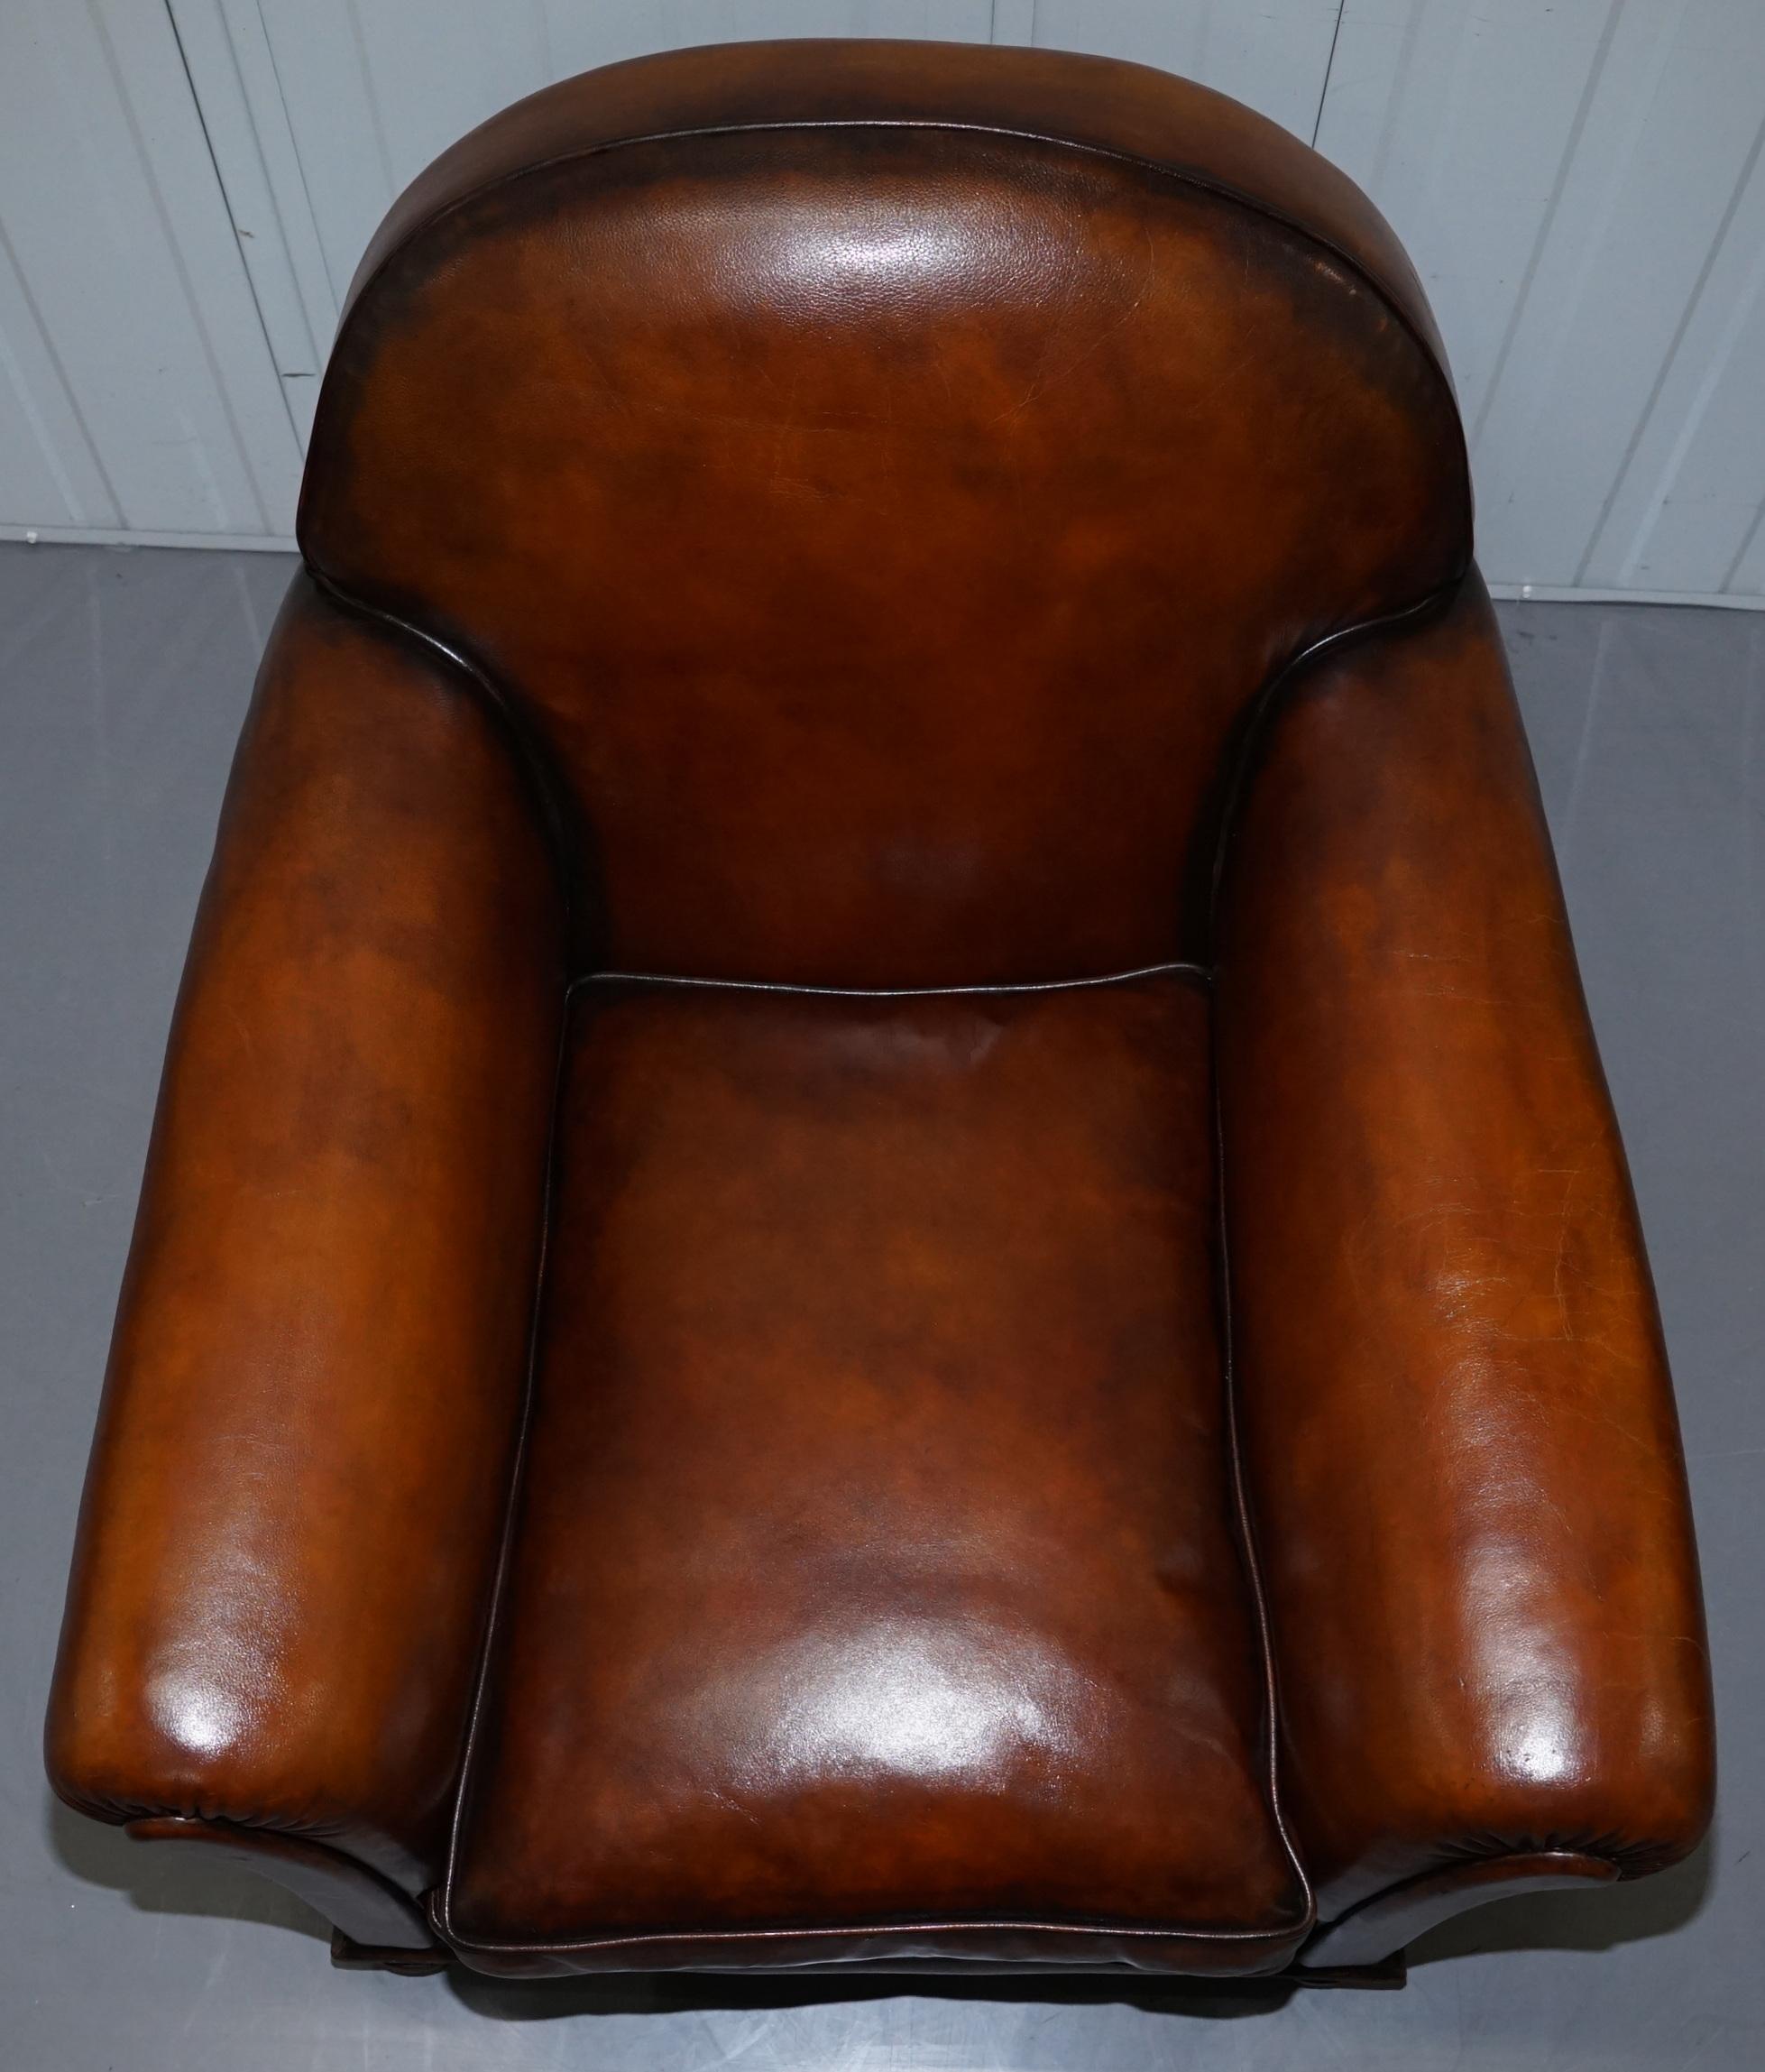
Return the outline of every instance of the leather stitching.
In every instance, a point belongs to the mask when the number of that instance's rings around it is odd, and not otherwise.
[[[1215,1213],[1217,1248],[1215,1277],[1229,1476],[1235,1523],[1260,1653],[1263,1687],[1264,1782],[1271,1816],[1304,1899],[1303,1933],[1310,1934],[1317,1920],[1315,1892],[1287,1825],[1280,1788],[1280,1722],[1278,1678],[1269,1613],[1248,1496],[1238,1411],[1228,1231],[1226,1211],[1227,1166],[1219,1082],[1217,1004],[1209,1002],[1216,1191]]]
[[[569,986],[570,998],[592,984],[620,984],[872,1000],[1032,995],[1109,987],[1160,976],[1171,976],[1206,988],[1211,984],[1211,973],[1204,965],[1174,960],[1106,974],[1034,981],[961,983],[943,986],[864,988],[606,970],[582,974]]]
[[[1177,1941],[1288,1943],[1309,1929],[1310,1916],[1293,1925],[1270,1929],[1225,1929],[1160,1925],[1143,1927],[1097,1921],[1016,1919],[983,1920],[889,1920],[877,1922],[802,1928],[657,1930],[591,1939],[529,1941],[487,1940],[463,1936],[446,1927],[442,1912],[431,1910],[452,1948],[511,1955],[574,1954],[648,1946],[707,1943],[833,1940],[864,1937],[974,1933],[1050,1934],[1096,1938],[1123,1938]]]
[[[476,659],[413,621],[352,594],[302,554],[302,569],[331,606],[417,645],[462,676],[501,732],[517,773],[534,803],[541,835],[550,853],[565,915],[566,940],[575,943],[579,918],[581,878],[570,830],[572,818],[554,763],[518,702]]]
[[[1209,879],[1205,936],[1209,971],[1217,971],[1219,958],[1218,916],[1228,854],[1247,787],[1269,731],[1284,699],[1309,668],[1334,657],[1338,650],[1365,638],[1417,626],[1445,612],[1458,595],[1470,572],[1469,558],[1449,580],[1414,602],[1384,613],[1361,619],[1313,640],[1271,673],[1250,701],[1241,739],[1221,784],[1214,851]]]
[[[1448,373],[1437,350],[1409,313],[1398,291],[1343,245],[1266,200],[1203,170],[1038,130],[948,119],[865,116],[702,124],[609,139],[522,164],[458,194],[412,224],[358,286],[352,284],[338,334],[339,341],[383,272],[418,240],[460,210],[504,188],[557,168],[631,148],[716,137],[872,130],[967,135],[1036,144],[1126,166],[1232,203],[1276,224],[1336,259],[1372,289],[1418,347],[1446,392],[1451,420],[1458,430],[1459,474],[1469,500],[1468,453]]]
[[[435,1933],[453,1948],[510,1955],[568,1955],[677,1944],[838,1940],[874,1935],[1050,1934],[1081,1938],[1279,1945],[1308,1937],[1317,1921],[1314,1894],[1283,1819],[1278,1794],[1273,1655],[1257,1567],[1250,1539],[1232,1395],[1228,1326],[1222,1321],[1222,1365],[1226,1381],[1228,1448],[1237,1524],[1264,1669],[1264,1738],[1270,1812],[1301,1896],[1301,1911],[1292,1922],[1261,1929],[1209,1929],[1173,1924],[1130,1925],[1078,1920],[899,1920],[805,1928],[648,1930],[623,1936],[525,1941],[466,1937],[454,1926],[452,1911],[461,1841],[518,1522],[519,1496],[536,1393],[542,1310],[558,1163],[558,1120],[570,1033],[569,1008],[580,992],[597,982],[866,999],[1032,994],[1095,989],[1164,975],[1209,988],[1212,974],[1201,965],[1175,961],[1116,973],[1065,981],[921,989],[850,989],[611,972],[584,973],[566,987],[548,1153],[540,1255],[529,1336],[527,1382],[508,1506],[462,1759],[443,1883],[425,1902]],[[1215,1123],[1217,1155],[1220,1140],[1216,1086]],[[1218,1232],[1224,1258],[1224,1218]]]
[[[1266,1783],[1272,1817],[1306,1896],[1309,1923],[1317,1924],[1316,1896],[1287,1823],[1281,1794],[1281,1720],[1278,1672],[1270,1613],[1258,1549],[1242,1438],[1227,1210],[1228,1174],[1219,1073],[1220,1041],[1217,992],[1210,999],[1212,1087],[1216,1171],[1217,1289],[1227,1416],[1229,1468],[1235,1515],[1261,1653],[1264,1692]],[[1220,912],[1227,859],[1259,751],[1286,695],[1307,670],[1356,640],[1421,624],[1446,608],[1463,587],[1465,572],[1450,583],[1402,609],[1338,630],[1310,644],[1273,674],[1255,696],[1237,753],[1225,779],[1209,885],[1206,933],[1210,972],[1218,970]]]
[[[454,1940],[448,1923],[456,1861],[466,1810],[495,1645],[516,1536],[537,1387],[541,1325],[548,1266],[560,1145],[559,1121],[568,1054],[570,988],[560,996],[560,1021],[540,1214],[539,1239],[529,1320],[523,1394],[497,1561],[493,1573],[459,1764],[442,1885],[426,1897],[425,1906],[432,1929],[446,1940]]]

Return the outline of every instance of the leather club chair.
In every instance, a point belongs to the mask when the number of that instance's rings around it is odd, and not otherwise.
[[[400,200],[364,258],[324,386],[299,521],[302,557],[244,728],[176,1018],[82,1518],[47,1741],[56,1790],[133,1836],[242,1856],[327,1911],[340,1962],[511,1973],[828,1966],[1391,1979],[1418,1931],[1479,1901],[1642,1875],[1694,1847],[1711,1802],[1710,1699],[1684,1474],[1654,1301],[1499,635],[1474,565],[1465,440],[1416,275],[1365,198],[1319,158],[1236,104],[1147,69],[1034,51],[808,41],[688,51],[610,68],[538,93],[449,150]]]

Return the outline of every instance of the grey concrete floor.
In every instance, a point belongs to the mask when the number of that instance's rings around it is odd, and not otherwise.
[[[1545,1896],[1449,1925],[1420,1947],[1408,1991],[1160,2005],[1021,1987],[908,1994],[605,1985],[507,1987],[462,1975],[418,1980],[332,1973],[317,1919],[255,1879],[164,1861],[51,1802],[38,1746],[72,1525],[170,1012],[235,731],[290,563],[254,556],[0,547],[0,1156],[5,1185],[0,1235],[0,2068],[11,2072],[359,2072],[584,2067],[879,2072],[1153,2072],[1157,2067],[1483,2068],[1765,2067],[1765,1745],[1760,1553],[1765,1542],[1765,1395],[1754,1378],[1765,1331],[1765,615],[1597,605],[1509,605],[1503,617],[1563,865],[1588,990],[1630,1149],[1675,1361],[1701,1537],[1724,1737],[1721,1809],[1714,1837],[1694,1861],[1656,1880],[1594,1896]]]

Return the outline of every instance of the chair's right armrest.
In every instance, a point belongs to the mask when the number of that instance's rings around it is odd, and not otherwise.
[[[82,1514],[46,1742],[51,1782],[69,1803],[108,1822],[196,1822],[225,1838],[269,1831],[322,1867],[332,1853],[410,1894],[436,1876],[509,1495],[535,1285],[563,997],[564,921],[555,868],[494,714],[463,675],[412,640],[335,606],[300,577],[279,621],[241,743],[177,1011]]]
[[[1674,1404],[1624,1158],[1584,1005],[1550,847],[1493,614],[1475,576],[1434,622],[1349,645],[1292,688],[1251,782],[1225,882],[1216,1001],[1236,1400],[1279,1670],[1284,1789],[1326,1925],[1313,1954],[1334,1964],[1380,1957],[1454,1907],[1543,1881],[1597,1882],[1660,1867],[1693,1847],[1709,1818],[1711,1705],[1696,1569]]]

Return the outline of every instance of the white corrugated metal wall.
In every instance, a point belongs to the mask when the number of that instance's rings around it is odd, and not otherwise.
[[[1132,57],[1194,77],[1247,101],[1321,149],[1370,190],[1417,259],[1446,335],[1472,436],[1485,569],[1499,586],[1765,603],[1765,11],[1755,0],[3,0],[0,45],[0,533],[269,542],[288,537],[302,443],[340,296],[368,235],[395,192],[446,143],[499,106],[556,77],[647,50],[742,36],[858,33],[1030,42]]]
[[[267,539],[288,534],[302,458],[169,17],[159,0],[0,0],[0,530],[65,537]]]

